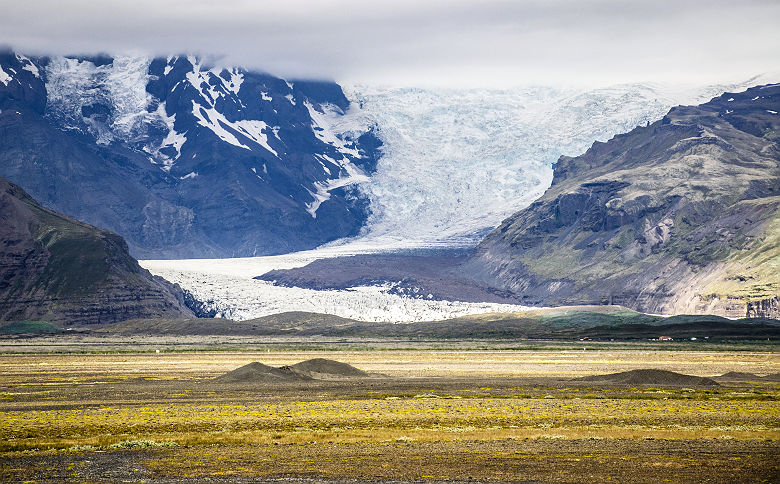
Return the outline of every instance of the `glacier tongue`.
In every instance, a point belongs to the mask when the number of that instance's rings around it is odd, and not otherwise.
[[[354,253],[342,248],[325,248],[276,256],[224,259],[150,260],[138,261],[145,269],[187,289],[199,300],[207,302],[211,309],[217,310],[217,316],[238,320],[245,320],[290,311],[320,312],[363,321],[378,322],[414,322],[444,319],[472,314],[492,312],[515,312],[529,309],[523,306],[493,303],[474,303],[414,298],[392,294],[388,285],[355,287],[345,290],[316,290],[278,286],[252,278],[273,269],[288,269],[303,266],[317,259],[353,255]]]
[[[376,173],[359,187],[370,200],[371,215],[360,236],[355,239],[335,243],[372,248],[406,248],[473,245],[505,218],[538,198],[552,182],[552,166],[561,155],[573,156],[582,153],[596,140],[605,141],[615,135],[660,118],[674,105],[703,102],[726,87],[714,86],[681,90],[649,85],[626,85],[590,90],[538,87],[507,90],[438,90],[406,88],[345,87],[345,94],[361,107],[360,116],[371,118],[384,145]]]

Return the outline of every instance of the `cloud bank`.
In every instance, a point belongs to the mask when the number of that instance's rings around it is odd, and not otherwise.
[[[396,0],[392,1],[348,0],[287,0],[283,2],[240,0],[137,0],[131,1],[41,0],[32,2],[4,1],[0,18],[0,43],[31,54],[114,53],[128,52],[152,55],[195,53],[293,78],[326,78],[349,82],[428,86],[480,86],[491,87],[534,84],[602,85],[636,81],[691,83],[734,81],[760,73],[780,70],[780,35],[775,21],[780,17],[780,3],[775,0],[678,0],[618,1],[594,0]]]

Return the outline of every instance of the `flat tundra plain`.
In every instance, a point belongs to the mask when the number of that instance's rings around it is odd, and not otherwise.
[[[579,349],[407,349],[390,347],[350,350],[334,345],[330,350],[188,350],[121,352],[76,351],[7,353],[0,355],[0,478],[4,481],[142,482],[371,481],[628,482],[777,482],[780,475],[780,383],[766,379],[718,380],[721,385],[684,387],[660,383],[631,385],[575,380],[582,376],[651,368],[709,377],[735,372],[763,375],[780,373],[780,359],[774,351],[675,351],[601,347],[596,352]],[[303,381],[246,381],[223,383],[213,379],[252,361],[278,367],[314,358],[336,359],[373,374],[369,377]]]

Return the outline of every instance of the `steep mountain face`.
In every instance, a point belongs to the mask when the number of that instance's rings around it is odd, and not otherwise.
[[[149,258],[248,256],[307,249],[331,240],[356,234],[367,218],[367,203],[353,187],[374,171],[380,143],[369,126],[357,124],[349,113],[351,106],[337,84],[324,82],[288,82],[263,73],[209,66],[193,56],[158,59],[114,57],[30,59],[12,52],[0,54],[0,174],[21,185],[44,205],[125,236],[135,256]]]
[[[731,316],[778,316],[780,288],[780,101],[780,85],[774,84],[723,95],[703,105],[674,108],[661,120],[593,146],[581,157],[561,157],[554,169],[553,184],[538,201],[509,218],[483,240],[463,270],[488,285],[514,292],[526,303],[541,305],[586,304],[619,304],[648,313],[707,313]]]
[[[77,325],[111,323],[139,317],[192,317],[193,313],[184,306],[182,290],[141,268],[128,252],[127,244],[116,234],[85,224],[44,208],[20,188],[0,177],[0,321],[42,320],[61,325]]]

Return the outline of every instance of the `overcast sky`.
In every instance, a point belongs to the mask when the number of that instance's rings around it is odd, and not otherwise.
[[[30,54],[54,53],[132,52],[146,54],[197,53],[288,77],[328,78],[346,82],[417,86],[503,86],[537,84],[606,85],[640,80],[697,84],[742,80],[755,74],[780,71],[780,0],[445,0],[275,0],[271,1],[251,0],[0,0],[0,43]]]

